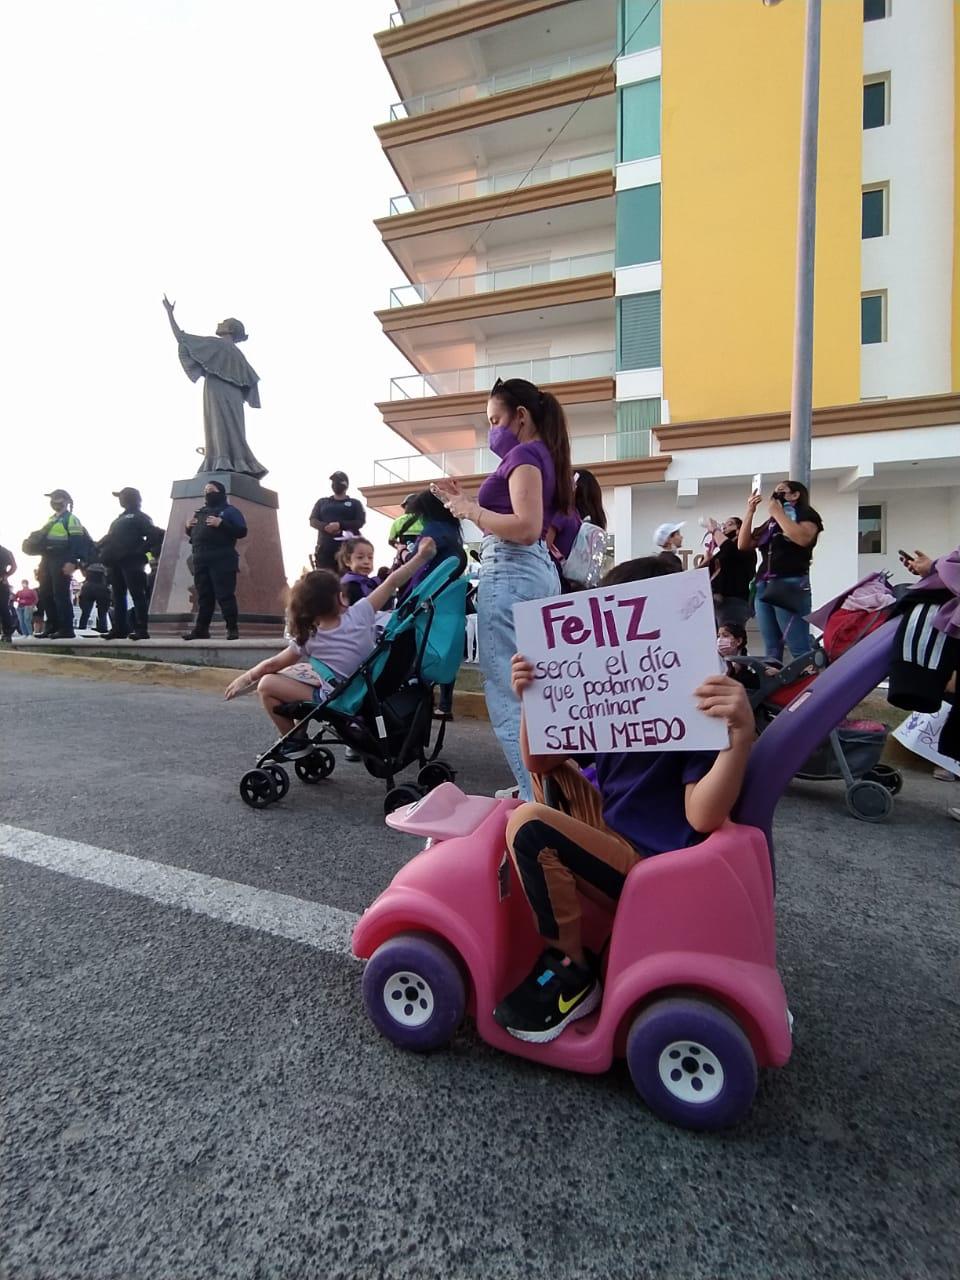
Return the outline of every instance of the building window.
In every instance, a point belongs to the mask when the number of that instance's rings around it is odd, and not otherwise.
[[[649,0],[620,0],[620,43],[624,56],[658,47],[661,43],[661,1],[657,0],[652,4]]]
[[[890,116],[889,109],[890,89],[889,76],[885,76],[864,82],[863,90],[863,130],[882,127],[889,123]]]
[[[860,505],[858,513],[858,554],[885,554],[885,540],[884,509],[882,505]]]
[[[864,22],[873,21],[883,19],[889,16],[889,5],[888,0],[864,0],[863,9],[863,18]]]
[[[616,199],[616,266],[622,266],[660,261],[661,254],[661,188],[659,183],[620,191]]]
[[[888,188],[886,184],[874,186],[862,190],[862,239],[882,237],[888,234]]]
[[[659,367],[661,362],[661,294],[657,291],[621,297],[618,301],[618,357],[617,368],[621,370],[634,370]]]
[[[656,78],[627,86],[620,90],[619,159],[623,162],[649,158],[660,154],[660,79]]]
[[[657,398],[618,402],[616,410],[616,456],[618,460],[645,457],[650,456],[650,441],[651,429],[661,423],[661,400]]]
[[[861,295],[861,341],[862,345],[881,343],[886,341],[887,320],[886,293],[881,291]]]

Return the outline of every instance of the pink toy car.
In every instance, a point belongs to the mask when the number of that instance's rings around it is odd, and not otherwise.
[[[499,1049],[546,1064],[587,1073],[603,1072],[621,1055],[641,1096],[659,1116],[691,1129],[714,1129],[734,1123],[749,1111],[756,1089],[758,1067],[782,1067],[791,1053],[791,1019],[776,966],[771,829],[774,806],[798,765],[886,670],[896,621],[868,637],[833,665],[767,728],[753,750],[736,816],[698,845],[647,859],[630,871],[613,920],[585,902],[585,941],[599,954],[608,940],[601,1007],[545,1045],[515,1039],[493,1021],[493,1008],[527,973],[544,946],[505,847],[505,825],[515,802],[465,795],[451,782],[386,818],[390,827],[427,838],[426,848],[402,869],[356,925],[353,952],[366,961],[362,994],[369,1017],[385,1036],[400,1047],[423,1051],[447,1044],[468,1011],[483,1039]]]

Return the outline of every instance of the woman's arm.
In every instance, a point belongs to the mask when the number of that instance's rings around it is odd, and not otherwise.
[[[227,686],[223,696],[227,700],[232,700],[258,682],[265,675],[277,673],[301,660],[299,649],[292,644],[277,654],[263,661],[240,675]]]
[[[743,685],[724,674],[707,677],[695,692],[698,709],[709,716],[726,720],[730,735],[730,746],[720,753],[708,773],[696,783],[687,784],[685,795],[685,811],[688,822],[698,832],[707,834],[717,829],[729,816],[741,790],[747,762],[755,737],[755,727],[752,713]]]
[[[532,464],[521,464],[511,472],[508,482],[512,513],[495,513],[482,508],[476,500],[460,497],[446,501],[447,508],[458,518],[471,520],[485,533],[492,534],[506,541],[527,545],[537,542],[542,535],[543,517],[542,472]]]
[[[521,755],[524,765],[530,772],[545,776],[556,770],[568,757],[561,755],[533,755],[530,751],[525,719],[521,711],[520,740]],[[511,682],[515,695],[520,698],[524,689],[532,683],[534,678],[534,667],[523,657],[518,654],[511,659]]]
[[[421,541],[416,553],[395,571],[387,576],[385,580],[366,597],[375,612],[384,608],[399,588],[412,578],[417,570],[434,558],[437,549],[434,540],[425,536]]]
[[[778,524],[784,536],[794,543],[802,547],[811,546],[817,538],[819,531],[815,522],[807,521],[798,522],[791,519],[784,509],[783,504],[773,499],[769,503],[769,514]]]
[[[762,526],[758,530],[753,530],[753,519],[761,500],[761,495],[757,493],[752,493],[748,499],[743,520],[738,532],[737,545],[739,550],[744,551],[755,549]]]

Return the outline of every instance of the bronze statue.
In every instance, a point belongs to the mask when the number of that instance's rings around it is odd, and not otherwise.
[[[204,413],[204,459],[197,474],[222,471],[247,474],[259,479],[268,473],[249,450],[245,436],[244,403],[259,409],[258,376],[236,345],[247,338],[242,322],[230,317],[217,325],[216,336],[204,337],[185,333],[174,319],[175,304],[164,295],[163,304],[178,345],[179,358],[191,382],[204,377],[203,409]]]

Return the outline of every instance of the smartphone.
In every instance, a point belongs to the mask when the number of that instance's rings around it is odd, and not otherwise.
[[[758,495],[762,493],[762,474],[756,473],[753,478],[751,492]]]

